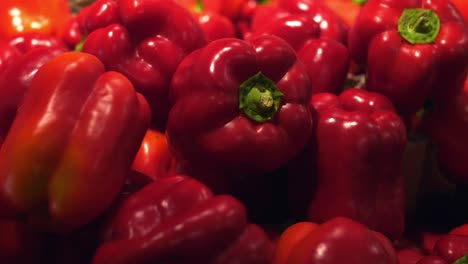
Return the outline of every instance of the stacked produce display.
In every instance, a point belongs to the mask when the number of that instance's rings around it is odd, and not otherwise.
[[[468,2],[462,0],[174,0],[2,0],[0,8],[0,264],[156,264],[342,264],[468,264]]]

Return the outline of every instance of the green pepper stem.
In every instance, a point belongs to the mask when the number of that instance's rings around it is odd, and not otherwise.
[[[462,257],[454,262],[453,264],[468,264],[468,255],[466,255]]]
[[[432,10],[428,9],[416,8],[418,9],[405,9],[399,19],[398,24],[398,31],[401,37],[407,41],[412,44],[424,44],[433,43],[437,37],[439,33],[440,29],[440,19],[436,13]]]
[[[351,0],[351,1],[360,5],[361,6],[362,6],[367,3],[368,0]]]
[[[201,0],[197,0],[196,2],[196,6],[195,8],[197,12],[200,12],[204,10],[204,8],[203,1]]]
[[[249,118],[258,122],[264,122],[268,120],[271,120],[279,108],[283,95],[272,80],[268,78],[260,72],[259,72],[241,84],[239,92],[239,108]]]

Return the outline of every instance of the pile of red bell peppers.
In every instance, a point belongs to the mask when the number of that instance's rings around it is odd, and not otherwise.
[[[457,0],[103,0],[88,1],[74,0],[7,0],[0,3],[0,263],[5,264],[151,264],[238,264],[463,264],[468,262],[468,2]]]

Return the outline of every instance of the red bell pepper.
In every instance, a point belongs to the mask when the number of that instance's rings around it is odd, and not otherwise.
[[[172,105],[166,131],[170,147],[176,159],[204,166],[213,165],[225,173],[258,173],[271,171],[284,165],[291,159],[305,146],[312,129],[312,119],[308,104],[311,94],[310,80],[302,63],[297,60],[295,51],[283,39],[270,35],[264,35],[249,42],[238,39],[224,39],[215,41],[187,56],[179,66],[172,80],[170,95]]]
[[[305,14],[313,18],[315,22],[319,24],[321,32],[321,36],[324,37],[334,39],[342,43],[347,43],[348,28],[345,22],[330,9],[320,0],[278,0],[278,4],[279,8],[291,13],[296,14]]]
[[[108,208],[119,192],[149,123],[149,108],[143,97],[136,93],[130,82],[121,74],[114,72],[105,72],[104,66],[96,57],[85,53],[68,52],[56,56],[39,69],[33,80],[4,143],[0,151],[0,205],[0,215],[25,219],[32,224],[45,229],[60,232],[66,232],[86,224]]]
[[[169,105],[167,96],[170,81],[177,66],[186,55],[195,49],[201,47],[205,44],[204,34],[199,25],[187,10],[170,0],[99,0],[82,11],[82,15],[78,14],[78,20],[86,36],[82,51],[95,55],[102,61],[108,70],[115,70],[128,77],[137,90],[144,95],[151,107],[153,121],[160,127],[164,127],[169,109]]]
[[[406,248],[398,251],[397,254],[399,261],[398,263],[401,264],[415,264],[425,256],[420,252],[414,249],[410,249]]]
[[[360,222],[394,239],[402,235],[405,224],[405,179],[403,175],[403,154],[406,143],[406,129],[401,119],[396,113],[394,107],[389,100],[380,94],[358,89],[348,89],[338,96],[327,93],[316,94],[312,97],[311,106],[314,110],[315,127],[308,146],[290,169],[291,203],[304,213],[309,221],[321,223],[337,216],[345,216]]]
[[[93,259],[93,264],[103,264],[108,263],[117,264],[130,263],[134,264],[151,263],[220,263],[270,264],[273,252],[272,245],[264,231],[257,226],[248,223],[245,208],[240,202],[231,196],[225,195],[213,196],[212,192],[203,184],[191,178],[182,175],[160,178],[132,195],[121,202],[111,214],[104,230],[104,238]]]
[[[448,234],[438,240],[435,246],[434,251],[434,255],[437,255],[448,263],[459,264],[468,263],[468,236],[462,235]]]
[[[162,133],[154,129],[149,129],[145,135],[133,162],[132,169],[141,173],[155,180],[159,178],[167,176],[175,172],[175,161],[170,151],[165,134]]]
[[[451,1],[459,11],[462,15],[464,18],[466,23],[468,23],[468,2],[463,0],[451,0]]]
[[[283,232],[278,242],[275,252],[273,264],[309,264],[342,263],[352,264],[371,263],[382,263],[394,264],[398,263],[397,256],[389,240],[382,235],[370,230],[363,225],[350,219],[342,217],[336,217],[318,226],[312,223],[298,223],[291,226]]]
[[[323,0],[323,1],[326,5],[328,7],[333,11],[346,23],[348,27],[352,27],[353,26],[358,15],[362,5],[363,5],[368,1],[366,0]]]
[[[435,105],[432,109],[428,109],[423,116],[423,130],[436,147],[436,155],[439,166],[446,176],[456,183],[462,185],[468,185],[468,164],[467,160],[468,154],[468,137],[466,136],[468,132],[468,79],[466,80],[464,88],[453,100],[449,100],[443,104]]]
[[[17,34],[28,32],[38,32],[53,35],[60,35],[65,21],[67,21],[71,16],[71,11],[66,0],[2,0],[2,4],[0,6],[0,24],[2,25],[0,28],[0,37],[7,38],[14,36]]]
[[[358,63],[367,66],[367,89],[381,93],[388,97],[395,105],[398,111],[404,116],[416,113],[429,99],[438,103],[456,95],[463,86],[468,67],[468,29],[461,15],[449,0],[434,1],[428,0],[369,0],[362,8],[354,26],[350,31],[348,44],[352,58]]]
[[[0,39],[0,73],[11,63],[15,61],[16,59],[20,57],[21,53],[18,49],[11,45],[8,41],[4,39]]]
[[[246,39],[254,38],[264,34],[271,34],[282,38],[292,45],[296,51],[298,58],[305,66],[310,77],[313,93],[325,92],[338,93],[343,89],[348,72],[350,61],[348,50],[343,44],[333,39],[325,37],[321,31],[319,24],[314,21],[313,17],[305,14],[295,14],[286,13],[277,8],[269,7],[264,7],[258,9],[253,18],[252,27],[252,32],[246,36]]]
[[[0,71],[0,90],[2,94],[0,98],[0,137],[5,138],[16,115],[18,109],[22,102],[24,96],[27,92],[38,69],[51,59],[56,56],[66,51],[66,49],[58,47],[44,47],[42,48],[34,48],[28,52],[19,56],[2,71]]]
[[[426,256],[422,258],[417,262],[414,263],[418,264],[450,264],[443,259],[437,256]],[[460,262],[459,264],[461,264]]]

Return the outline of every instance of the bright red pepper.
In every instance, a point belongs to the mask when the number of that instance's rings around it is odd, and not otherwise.
[[[305,66],[309,74],[313,93],[325,92],[338,93],[344,88],[344,84],[347,76],[350,62],[349,54],[346,46],[336,40],[325,37],[321,31],[319,24],[314,21],[313,17],[305,14],[291,14],[274,7],[259,7],[252,20],[252,32],[246,36],[246,39],[254,38],[264,34],[271,34],[282,38],[292,45],[296,51],[298,58]]]
[[[468,236],[462,235],[448,234],[438,240],[435,246],[434,250],[434,254],[440,257],[448,263],[458,264],[462,264],[468,263]]]
[[[244,206],[232,196],[224,195],[213,196],[212,192],[203,184],[191,178],[182,175],[178,175],[159,179],[131,195],[120,203],[110,217],[104,229],[104,241],[98,249],[92,263],[97,264],[111,263],[116,264],[130,263],[134,264],[153,263],[214,263],[225,264],[229,263],[264,264],[270,263],[273,251],[272,245],[264,231],[257,226],[248,223]]]
[[[416,113],[429,100],[441,102],[456,95],[463,86],[468,67],[468,29],[462,17],[449,0],[434,1],[430,0],[369,0],[362,8],[355,24],[350,31],[348,44],[352,58],[358,63],[367,66],[367,78],[366,83],[367,89],[381,93],[388,97],[395,105],[400,114],[404,116]]]
[[[308,146],[298,160],[296,165],[291,167],[289,175],[291,187],[291,203],[304,213],[309,221],[321,223],[337,216],[344,216],[358,221],[394,239],[402,235],[405,224],[405,179],[403,175],[403,154],[406,142],[406,130],[401,118],[397,115],[391,102],[382,95],[359,89],[347,89],[338,96],[327,93],[320,93],[312,96],[311,105],[315,112],[315,127]]]
[[[366,0],[322,0],[325,4],[327,6],[333,11],[346,23],[348,27],[352,27],[353,26],[358,15],[362,5],[363,5],[368,1]]]
[[[445,174],[449,178],[457,184],[464,185],[468,185],[468,137],[466,136],[468,132],[468,78],[463,89],[453,100],[450,100],[443,104],[435,105],[432,109],[428,109],[423,118],[423,129],[430,139],[436,146],[436,154],[437,160],[441,169]]]
[[[146,133],[144,138],[132,164],[132,169],[141,173],[155,180],[159,178],[167,176],[175,172],[175,160],[170,152],[166,137],[164,134],[154,129],[149,129]]]
[[[468,2],[464,0],[451,0],[451,1],[459,11],[462,15],[464,18],[466,23],[468,23]]]
[[[373,263],[382,263],[394,264],[398,263],[397,256],[389,240],[380,234],[370,230],[363,225],[350,219],[342,217],[336,217],[318,226],[312,223],[298,223],[291,226],[283,232],[278,242],[275,252],[274,264],[305,264],[346,263],[350,264]]]
[[[34,48],[28,52],[19,56],[2,71],[0,71],[0,91],[4,94],[0,98],[0,137],[6,137],[6,136],[17,113],[17,111],[22,102],[24,96],[27,92],[38,69],[51,59],[56,56],[66,51],[66,49],[58,47],[43,47],[41,48]]]
[[[67,21],[71,16],[71,11],[69,8],[67,0],[2,0],[2,4],[0,6],[0,24],[2,25],[0,28],[0,37],[7,38],[14,36],[20,33],[33,32],[39,32],[51,35],[60,35],[65,21]]]
[[[204,166],[210,164],[227,173],[258,173],[271,171],[284,165],[291,159],[305,146],[312,128],[312,119],[308,104],[311,94],[310,80],[302,63],[297,60],[296,54],[290,45],[280,38],[269,35],[264,35],[249,42],[237,39],[224,39],[215,41],[187,56],[179,66],[172,80],[170,95],[172,106],[169,116],[166,132],[170,146],[176,159]]]
[[[85,53],[68,52],[56,56],[39,69],[33,80],[4,143],[0,151],[0,203],[4,205],[0,210],[0,215],[23,218],[39,227],[59,232],[72,230],[87,223],[104,211],[116,197],[124,183],[128,171],[149,123],[149,108],[143,97],[136,93],[130,82],[121,74],[114,72],[105,72],[104,66],[96,57]]]
[[[81,11],[77,18],[84,32],[87,36],[81,51],[93,54],[101,60],[108,70],[115,70],[127,76],[135,87],[147,100],[151,107],[153,121],[160,127],[164,127],[169,109],[168,94],[169,83],[178,64],[187,54],[205,44],[205,38],[202,30],[189,11],[170,0],[99,0]]]

